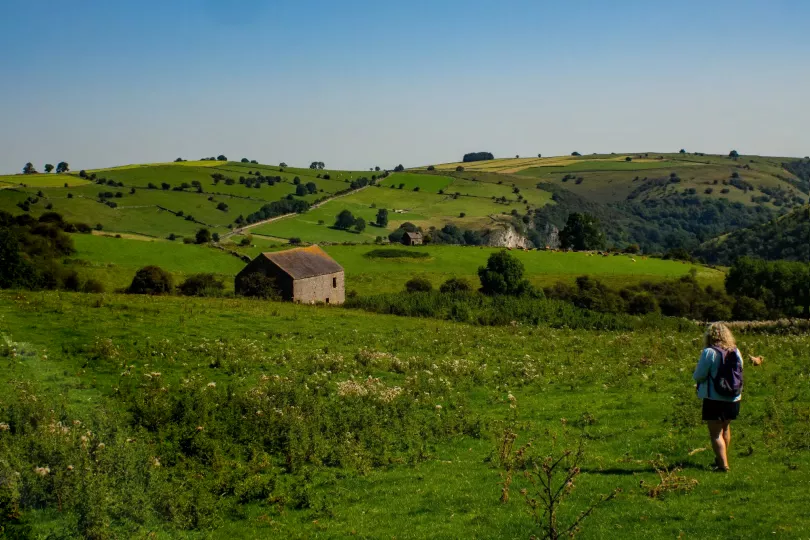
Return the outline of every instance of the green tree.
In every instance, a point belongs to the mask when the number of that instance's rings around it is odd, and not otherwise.
[[[241,163],[250,163],[250,160],[247,158],[242,158],[241,161]]]
[[[479,267],[478,273],[481,284],[481,291],[487,294],[520,295],[532,292],[533,288],[524,277],[524,267],[521,261],[506,251],[500,251],[489,256],[486,267]]]
[[[223,155],[219,155],[216,159],[219,161],[227,161],[227,157]]]
[[[345,230],[348,229],[354,225],[356,220],[351,211],[344,209],[336,216],[336,220],[335,225],[336,228]]]
[[[285,162],[281,162],[279,166],[281,168],[287,168],[287,164]]]
[[[590,250],[603,249],[605,242],[604,235],[600,228],[598,220],[590,214],[577,212],[569,214],[565,228],[560,233],[560,239],[562,247],[566,249],[571,248],[575,250]]]
[[[299,196],[304,196],[309,194],[309,192],[305,185],[299,184],[296,187],[296,195]]]
[[[384,228],[388,226],[388,210],[383,208],[378,210],[376,217],[376,222],[377,226]]]
[[[52,172],[54,170],[54,166],[51,164],[46,164],[44,167],[45,172],[48,173]]]
[[[195,238],[195,243],[200,244],[205,244],[211,242],[212,237],[210,231],[206,228],[202,228],[197,231]]]
[[[57,164],[56,169],[56,173],[58,174],[65,173],[69,172],[69,165],[66,161],[62,161]]]
[[[737,159],[739,157],[739,153],[735,150],[733,150],[729,153],[729,157],[733,159]]]
[[[362,232],[365,230],[366,226],[366,220],[361,217],[357,217],[354,223],[354,227],[357,232]]]
[[[37,172],[32,163],[28,162],[29,163],[26,163],[22,170],[23,174],[36,174]]]

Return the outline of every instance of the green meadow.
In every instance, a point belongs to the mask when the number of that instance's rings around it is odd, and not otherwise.
[[[533,326],[479,327],[433,320],[374,315],[345,309],[245,300],[15,292],[0,292],[0,333],[2,337],[0,383],[8,389],[0,399],[0,421],[13,427],[0,433],[0,471],[21,489],[4,493],[5,501],[21,501],[22,514],[7,526],[10,533],[44,537],[321,538],[526,538],[543,533],[529,513],[525,496],[537,497],[532,464],[582,446],[580,472],[557,517],[564,526],[601,497],[620,489],[581,523],[579,538],[666,538],[801,538],[810,535],[807,486],[810,463],[808,368],[808,334],[739,335],[741,351],[766,358],[762,367],[747,367],[742,413],[733,426],[730,474],[715,473],[690,375],[700,351],[700,328],[683,332],[650,329],[631,333],[559,330]],[[511,452],[503,443],[516,436]]]

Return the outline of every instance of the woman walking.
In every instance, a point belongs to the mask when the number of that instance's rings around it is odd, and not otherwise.
[[[702,419],[707,423],[712,446],[716,457],[715,464],[716,470],[724,472],[729,471],[728,454],[731,438],[730,422],[738,417],[743,383],[742,375],[743,361],[731,331],[723,323],[712,323],[706,330],[704,347],[693,376],[697,384],[697,396],[703,400],[702,409]]]

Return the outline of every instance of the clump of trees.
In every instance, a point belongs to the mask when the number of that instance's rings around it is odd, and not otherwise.
[[[314,161],[310,164],[309,168],[313,170],[322,170],[326,167],[325,166],[324,162]]]
[[[336,216],[336,220],[334,226],[335,228],[343,230],[348,230],[353,227],[358,233],[366,229],[366,222],[364,218],[354,216],[351,211],[344,209]]]
[[[481,152],[474,152],[468,153],[463,156],[462,162],[467,163],[479,161],[492,160],[494,159],[494,155],[490,152],[479,151]]]
[[[72,238],[66,233],[77,232],[91,233],[91,228],[85,224],[76,224],[67,222],[57,212],[44,212],[37,221],[27,213],[15,217],[5,211],[0,211],[0,288],[45,289],[59,289],[90,292],[103,292],[104,288],[100,282],[80,276],[75,269],[70,268],[62,262],[65,257],[75,252]]]
[[[797,262],[781,261],[768,261],[743,257],[736,261],[727,274],[725,283],[727,292],[740,299],[745,298],[742,305],[735,310],[735,315],[745,319],[776,318],[785,316],[810,318],[810,264]]]

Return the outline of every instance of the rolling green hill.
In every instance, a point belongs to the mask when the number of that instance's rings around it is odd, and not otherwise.
[[[304,169],[237,162],[197,161],[132,165],[87,171],[83,178],[77,173],[0,176],[0,209],[15,213],[25,211],[36,217],[52,209],[69,219],[111,232],[181,240],[204,226],[226,238],[242,229],[264,206],[286,198],[318,205],[307,212],[250,226],[250,232],[280,240],[295,238],[314,243],[370,243],[384,239],[405,221],[420,227],[435,241],[460,241],[463,230],[485,231],[509,228],[539,247],[553,242],[548,232],[563,228],[570,212],[588,212],[598,218],[611,246],[638,244],[647,252],[663,252],[673,248],[697,249],[699,245],[737,230],[764,224],[807,203],[810,190],[807,161],[776,157],[646,153],[634,154],[495,159],[470,163],[450,163],[393,173]],[[335,215],[345,209],[369,223],[363,232],[334,228]],[[383,229],[374,224],[379,209],[387,209],[389,222]],[[373,185],[353,191],[352,182],[366,177]]]

